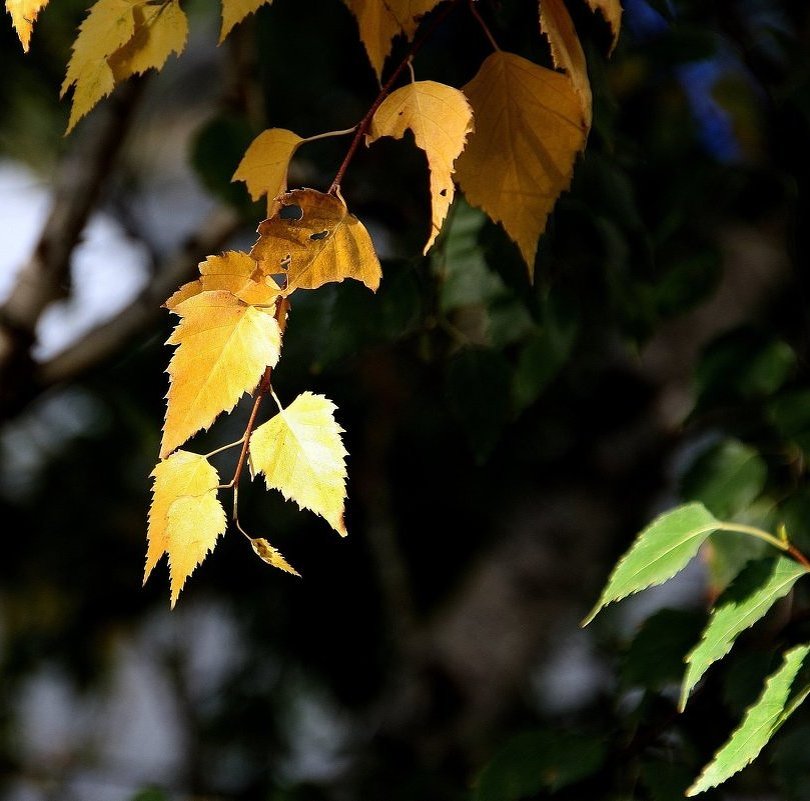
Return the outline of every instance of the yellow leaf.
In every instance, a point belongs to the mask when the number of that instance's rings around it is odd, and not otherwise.
[[[265,539],[260,538],[250,540],[254,552],[266,563],[284,571],[300,577],[300,573],[293,568],[286,560],[280,552]]]
[[[21,42],[24,52],[28,52],[34,22],[36,21],[39,11],[46,6],[49,0],[6,0],[5,6],[12,19],[13,25]]]
[[[369,144],[382,136],[403,137],[406,129],[412,129],[416,145],[425,151],[430,169],[430,188],[432,204],[432,230],[423,253],[429,250],[440,230],[454,195],[453,164],[464,148],[467,136],[473,129],[471,109],[463,93],[455,88],[432,81],[419,81],[403,87],[390,94],[377,110],[372,120],[367,140]]]
[[[236,251],[227,251],[219,256],[210,256],[199,264],[200,278],[184,285],[179,289],[165,302],[164,306],[173,311],[180,303],[202,292],[223,290],[231,293],[248,305],[270,305],[280,294],[280,289],[270,276],[264,276],[254,259],[247,253]]]
[[[67,132],[100,100],[113,90],[115,83],[113,72],[106,59],[131,39],[135,30],[134,8],[137,0],[98,0],[80,27],[79,33],[73,45],[73,51],[60,92],[60,98],[73,86],[72,107]]]
[[[278,128],[273,128],[264,131],[255,138],[246,151],[231,180],[236,181],[244,181],[252,199],[256,200],[263,195],[267,195],[269,203],[287,190],[287,174],[290,161],[297,148],[304,140],[291,131]]]
[[[231,410],[243,394],[254,390],[266,367],[277,364],[280,348],[280,331],[271,309],[262,309],[246,304],[228,291],[204,291],[177,304],[172,310],[182,318],[167,343],[179,345],[169,364],[170,386],[167,396],[167,410],[161,449],[161,458],[165,457],[200,429],[208,428],[220,412]]]
[[[271,3],[273,0],[222,0],[222,23],[219,41],[220,45],[236,24],[240,23],[248,15],[257,11],[260,7],[266,3]]]
[[[502,224],[507,233],[518,245],[532,276],[538,239],[545,226],[546,219],[561,192],[569,186],[576,156],[584,147],[587,128],[579,98],[568,77],[541,67],[519,56],[498,50],[484,61],[478,73],[464,90],[473,108],[476,128],[456,165],[457,179],[468,200],[485,211],[493,220]]]
[[[161,69],[172,52],[179,55],[184,49],[188,33],[188,24],[187,19],[177,0],[170,0],[161,4],[148,3],[134,7],[135,30],[133,36],[127,43],[108,58],[108,63],[113,73],[116,84],[136,74],[142,74],[149,68]]]
[[[570,16],[562,0],[543,0],[540,4],[540,28],[549,40],[554,64],[567,72],[581,101],[583,114],[587,126],[590,127],[592,114],[592,96],[583,49]]]
[[[402,33],[410,40],[416,31],[420,18],[437,5],[442,0],[344,0],[357,20],[361,39],[378,78],[381,76],[385,61],[391,50],[392,38]]]
[[[619,37],[621,25],[622,9],[620,0],[585,0],[594,13],[598,11],[607,22],[611,30],[612,36],[611,52],[615,47]]]
[[[181,450],[174,453],[167,459],[158,463],[153,472],[153,499],[149,514],[148,543],[144,583],[164,553],[168,553],[170,570],[171,603],[173,607],[187,578],[213,548],[226,527],[225,513],[217,498],[218,474],[203,456]]]
[[[343,430],[334,419],[335,404],[323,396],[305,392],[273,418],[256,429],[251,436],[249,450],[252,474],[263,473],[268,487],[280,490],[286,499],[296,501],[301,508],[307,508],[321,516],[343,537],[347,534],[343,520],[346,472],[345,461],[346,452],[340,436]]]
[[[261,223],[258,229],[259,239],[251,251],[251,256],[258,261],[266,275],[286,274],[288,294],[297,289],[313,289],[329,282],[339,282],[347,278],[359,280],[375,292],[381,280],[381,268],[368,233],[363,225],[349,212],[340,198],[310,189],[298,189],[279,197],[276,215]]]

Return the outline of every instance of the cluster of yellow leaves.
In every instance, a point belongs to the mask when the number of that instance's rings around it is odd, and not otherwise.
[[[199,265],[200,277],[177,290],[164,305],[181,319],[167,343],[177,346],[168,368],[170,379],[160,461],[154,471],[153,500],[150,514],[145,579],[165,552],[169,557],[172,606],[189,575],[211,550],[226,527],[225,514],[217,495],[219,476],[204,456],[177,449],[199,430],[208,428],[219,414],[230,411],[246,393],[252,393],[280,356],[284,307],[278,304],[297,290],[316,288],[327,282],[353,278],[376,290],[382,274],[367,231],[338,198],[306,188],[283,194],[275,200],[274,215],[259,226],[259,239],[250,253],[231,251],[210,257]],[[343,518],[346,490],[345,452],[331,401],[307,391],[251,433],[248,452],[252,474],[263,474],[268,486],[324,518],[340,535],[346,534]],[[252,539],[253,550],[267,563],[291,573],[297,573],[267,539]]]

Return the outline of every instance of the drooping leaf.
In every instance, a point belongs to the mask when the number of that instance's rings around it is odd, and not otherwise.
[[[716,604],[699,643],[686,657],[687,669],[683,682],[679,708],[684,708],[691,691],[709,667],[728,653],[731,649],[737,636],[764,616],[777,600],[787,595],[797,580],[807,573],[806,569],[794,560],[779,556],[774,559],[759,560],[751,563],[743,570]]]
[[[807,696],[810,692],[810,687],[805,687],[791,698],[792,685],[810,649],[810,645],[801,645],[785,653],[782,665],[769,677],[759,698],[747,711],[741,724],[733,733],[730,738],[703,770],[696,782],[687,790],[687,796],[692,797],[725,781],[754,760],[778,729]]]
[[[263,194],[268,197],[268,215],[275,198],[287,191],[287,175],[290,161],[297,148],[304,140],[293,132],[285,129],[271,128],[258,135],[249,146],[232,177],[232,181],[244,181],[252,199],[257,201]]]
[[[219,478],[216,469],[201,455],[179,450],[157,465],[153,472],[153,499],[149,514],[148,545],[144,582],[165,552],[169,558],[171,590],[171,605],[174,605],[187,578],[213,548],[218,537],[226,530],[226,519],[224,511],[217,497]]]
[[[647,588],[664,582],[682,569],[696,553],[709,534],[717,528],[719,523],[701,503],[690,503],[676,508],[657,517],[637,537],[633,544],[616,565],[598,602],[583,622],[586,626],[604,606]]]
[[[586,125],[590,127],[592,115],[592,96],[584,52],[571,18],[563,0],[543,0],[540,4],[540,28],[549,41],[554,65],[568,73],[575,90],[581,101],[582,111]]]
[[[160,4],[144,3],[133,8],[135,27],[133,35],[127,43],[108,58],[108,63],[112,71],[116,83],[151,69],[161,69],[171,53],[180,54],[184,50],[188,34],[188,25],[187,18],[180,6],[178,0],[169,0]]]
[[[467,136],[473,129],[472,110],[463,93],[452,87],[433,81],[418,81],[396,90],[387,97],[374,114],[366,141],[370,144],[383,136],[402,138],[407,128],[413,132],[416,145],[426,153],[430,170],[430,188],[432,207],[432,229],[423,253],[429,250],[440,230],[454,196],[453,165],[464,148]]]
[[[599,12],[609,25],[612,35],[612,40],[611,51],[616,45],[620,34],[622,13],[622,7],[619,0],[585,0],[594,12]]]
[[[173,309],[182,319],[167,342],[179,346],[169,363],[170,387],[167,396],[167,410],[160,456],[165,457],[200,429],[207,428],[220,413],[232,409],[244,393],[252,391],[258,383],[266,367],[276,365],[280,349],[280,331],[271,309],[262,309],[246,304],[228,291],[206,291],[178,303]]]
[[[180,303],[202,292],[220,290],[229,292],[248,305],[269,305],[280,294],[280,290],[270,276],[264,276],[254,259],[249,254],[238,251],[227,251],[218,256],[210,256],[199,264],[200,278],[181,286],[163,305],[170,310],[174,310]]]
[[[271,276],[286,274],[286,293],[299,289],[314,289],[328,282],[339,282],[347,278],[357,279],[375,292],[381,280],[381,268],[370,237],[364,226],[349,212],[340,198],[310,189],[299,189],[285,194],[278,199],[276,214],[261,223],[258,229],[259,239],[249,254],[258,261],[264,273]]]
[[[98,0],[91,9],[87,17],[81,25],[79,33],[73,45],[73,51],[60,92],[62,98],[72,86],[73,90],[72,104],[67,133],[100,100],[111,92],[115,85],[115,78],[107,59],[131,39],[135,31],[134,0]]]
[[[264,538],[251,539],[251,545],[254,551],[261,560],[268,564],[284,571],[300,577],[300,573],[293,568],[286,560],[282,554]]]
[[[255,13],[262,5],[272,3],[272,0],[222,0],[222,22],[219,43],[221,44],[233,28],[250,14]]]
[[[469,202],[481,208],[495,221],[502,225],[511,239],[517,243],[531,276],[539,237],[545,227],[546,220],[561,192],[569,186],[576,156],[584,147],[588,126],[582,111],[581,101],[569,77],[541,67],[515,54],[498,51],[487,57],[474,79],[463,88],[473,108],[476,129],[456,164],[457,179]]]
[[[573,784],[596,773],[604,764],[606,749],[603,741],[591,736],[559,731],[541,730],[522,733],[513,737],[482,770],[476,782],[474,797],[475,801],[518,801],[535,796],[544,790],[555,791]]]
[[[24,51],[28,53],[33,26],[39,13],[47,4],[49,0],[6,0],[5,5],[8,12],[12,18],[12,22],[22,45]]]
[[[287,500],[294,500],[300,507],[309,509],[321,516],[343,537],[347,534],[343,518],[346,474],[345,458],[347,454],[340,436],[343,430],[334,419],[335,404],[323,396],[305,392],[270,420],[257,428],[251,436],[249,448],[250,465],[253,474],[262,473],[269,488],[279,489]]]
[[[357,19],[360,36],[372,65],[378,77],[381,77],[385,61],[391,50],[393,37],[403,33],[410,40],[417,29],[420,18],[438,4],[440,0],[371,0],[345,0],[347,5]]]

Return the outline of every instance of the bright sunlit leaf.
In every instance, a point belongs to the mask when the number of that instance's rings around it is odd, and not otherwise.
[[[49,0],[6,0],[5,4],[7,12],[11,15],[13,25],[21,42],[24,51],[28,52],[33,26],[39,13],[47,4]]]

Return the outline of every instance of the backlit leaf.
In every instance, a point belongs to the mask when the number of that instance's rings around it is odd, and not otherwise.
[[[248,15],[256,12],[262,5],[273,2],[271,0],[222,0],[222,22],[219,43],[221,44],[236,24],[240,23]]]
[[[161,4],[145,3],[134,7],[135,30],[131,39],[122,47],[109,57],[108,62],[117,84],[136,74],[141,74],[150,69],[161,69],[171,53],[179,54],[184,50],[188,33],[188,24],[186,16],[180,7],[178,0],[170,0]]]
[[[290,161],[297,148],[304,140],[291,131],[279,128],[273,128],[264,131],[255,138],[246,151],[232,178],[235,181],[244,181],[252,199],[257,200],[263,195],[267,195],[269,203],[287,190],[287,174]]]
[[[209,427],[219,413],[232,409],[243,394],[252,391],[258,383],[266,367],[276,365],[280,349],[280,331],[271,309],[262,309],[248,305],[228,291],[206,291],[180,302],[173,309],[182,319],[167,342],[179,346],[169,364],[170,386],[167,398],[167,410],[160,456],[164,457],[201,429]]]
[[[717,528],[719,523],[702,504],[693,503],[678,507],[656,518],[637,537],[633,544],[616,565],[598,602],[582,624],[587,625],[605,605],[647,588],[664,582],[682,569],[696,553],[709,534]]]
[[[432,205],[432,229],[424,253],[429,250],[440,230],[454,196],[453,165],[464,148],[467,136],[473,128],[472,111],[463,93],[452,87],[432,81],[418,81],[403,87],[390,94],[377,110],[372,120],[367,140],[369,144],[383,136],[402,138],[407,128],[413,132],[416,145],[425,151],[430,169],[430,189]]]
[[[47,5],[48,0],[6,0],[5,4],[7,12],[11,15],[13,25],[21,42],[24,51],[28,52],[33,27],[38,15],[39,11]]]
[[[594,12],[599,12],[609,25],[612,36],[612,41],[611,50],[615,47],[619,37],[621,25],[622,11],[622,7],[619,0],[586,0],[587,3]]]
[[[297,576],[301,576],[286,560],[281,553],[264,538],[251,539],[251,545],[255,553],[266,563],[279,569]]]
[[[219,478],[216,470],[203,456],[180,450],[157,464],[153,472],[153,499],[149,514],[148,547],[144,583],[164,553],[168,553],[171,585],[171,605],[174,605],[187,578],[213,548],[226,527],[225,513],[217,497]]]
[[[699,778],[689,789],[686,794],[691,797],[723,782],[753,761],[779,728],[810,692],[810,687],[803,688],[794,698],[790,698],[793,683],[810,649],[807,644],[793,648],[785,654],[783,663],[769,678],[760,697],[747,711],[741,724],[733,733],[730,738],[703,770]]]
[[[344,0],[357,19],[360,36],[378,78],[381,76],[385,61],[391,50],[392,38],[403,33],[407,39],[411,39],[416,30],[420,18],[438,4],[441,0],[355,0]]]
[[[227,251],[218,256],[210,256],[198,265],[201,278],[183,285],[164,303],[165,307],[171,310],[187,299],[202,292],[222,290],[229,292],[248,305],[268,305],[280,294],[280,290],[271,277],[263,275],[255,260],[247,253],[236,251]]]
[[[343,518],[346,491],[345,487],[346,473],[345,458],[347,454],[340,436],[343,430],[334,419],[335,404],[323,396],[305,392],[270,420],[257,428],[251,436],[249,450],[252,474],[262,473],[269,488],[279,489],[286,499],[296,501],[301,508],[307,508],[321,516],[343,537],[347,534]]]
[[[681,710],[685,707],[690,692],[711,665],[726,655],[731,649],[737,636],[764,616],[777,600],[787,595],[797,580],[807,573],[806,569],[794,560],[780,556],[776,558],[750,562],[715,605],[700,642],[686,657],[687,671],[683,681],[680,703]]]
[[[135,32],[134,0],[98,0],[80,27],[79,33],[73,45],[73,51],[60,92],[60,97],[73,87],[72,106],[67,131],[71,130],[82,116],[88,113],[95,104],[113,90],[115,83],[113,72],[107,61],[109,57],[130,40]]]
[[[347,278],[357,279],[375,292],[381,280],[381,268],[368,233],[363,225],[349,212],[340,198],[310,189],[298,189],[279,197],[276,214],[261,223],[258,229],[259,239],[251,251],[251,256],[258,261],[266,275],[286,274],[288,294],[296,289],[314,289],[328,282],[339,282]]]
[[[539,237],[558,196],[569,186],[576,156],[584,147],[588,125],[582,110],[581,100],[568,77],[537,65],[517,55],[499,51],[487,57],[474,79],[463,88],[474,111],[475,129],[456,165],[457,179],[469,202],[483,209],[493,220],[502,224],[507,233],[518,245],[531,275]]]
[[[583,115],[587,126],[591,124],[592,95],[583,48],[563,0],[543,0],[540,4],[540,28],[549,40],[554,65],[568,73],[575,90],[581,101]]]

